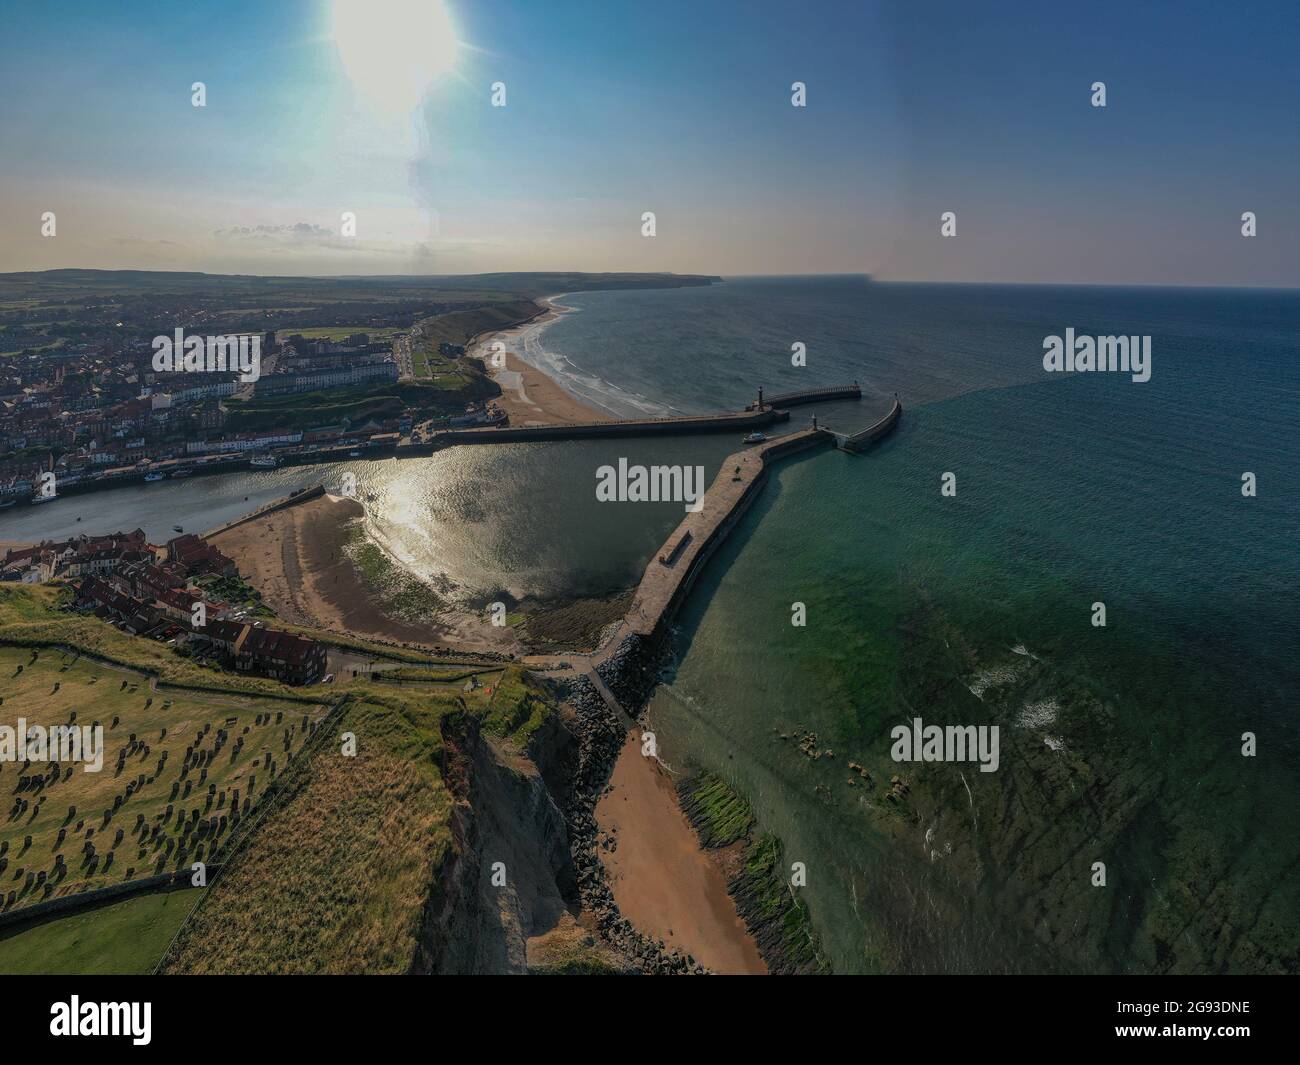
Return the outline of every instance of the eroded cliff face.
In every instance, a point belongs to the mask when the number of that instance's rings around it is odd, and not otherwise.
[[[456,843],[443,868],[434,872],[436,884],[426,911],[424,946],[415,971],[455,974],[480,973],[526,973],[530,968],[530,942],[576,925],[577,893],[565,818],[545,778],[549,774],[557,791],[566,787],[569,774],[567,753],[574,743],[557,717],[542,726],[530,747],[533,759],[482,733],[474,720],[459,722],[444,733],[448,755],[444,775],[458,801],[451,822]]]
[[[670,951],[641,934],[620,913],[600,857],[600,835],[593,810],[609,778],[625,735],[625,726],[586,677],[576,676],[552,687],[553,711],[522,752],[481,733],[476,719],[457,716],[444,721],[444,778],[456,799],[452,822],[455,845],[439,869],[431,870],[433,885],[425,910],[420,950],[412,971],[434,973],[701,973],[705,970],[682,952]]]

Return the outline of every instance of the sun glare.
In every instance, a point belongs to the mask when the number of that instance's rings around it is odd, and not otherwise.
[[[459,47],[449,12],[442,0],[333,0],[333,33],[345,72],[357,90],[379,107],[392,112],[407,112],[417,106],[431,84],[454,67]]]

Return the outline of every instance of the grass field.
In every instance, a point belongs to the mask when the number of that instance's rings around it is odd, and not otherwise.
[[[199,691],[175,685],[195,676],[210,686],[252,681],[196,668],[154,642],[125,635],[98,621],[58,611],[61,592],[51,585],[0,590],[0,724],[54,724],[99,722],[104,728],[106,758],[101,773],[84,773],[80,765],[0,763],[0,786],[13,803],[0,827],[0,903],[17,910],[35,901],[211,859],[217,845],[223,869],[208,888],[147,895],[0,935],[0,972],[142,972],[151,970],[179,927],[180,933],[165,965],[170,972],[407,972],[430,964],[429,913],[453,852],[451,774],[461,772],[452,747],[478,728],[510,746],[524,747],[553,709],[543,689],[516,665],[481,673],[476,690],[464,692],[461,668],[431,671],[436,680],[420,684],[383,684],[361,679],[328,687],[329,696],[348,700],[312,735],[326,708],[313,695],[259,680],[248,690]],[[88,657],[91,650],[115,657],[117,665]],[[33,646],[34,637],[76,647]],[[194,917],[182,927],[183,915],[198,900]]]
[[[239,431],[259,431],[273,429],[305,429],[318,426],[338,424],[346,420],[353,425],[359,425],[370,419],[381,421],[398,417],[408,410],[417,416],[426,417],[462,411],[468,401],[498,395],[500,391],[488,378],[465,367],[456,367],[453,372],[438,375],[434,380],[410,380],[369,386],[361,385],[313,392],[258,397],[248,400],[228,400],[227,428]]]
[[[421,967],[427,947],[426,910],[452,852],[451,815],[455,801],[445,781],[451,767],[447,736],[459,736],[476,717],[484,730],[513,745],[524,745],[551,710],[540,689],[514,666],[487,686],[468,693],[358,681],[341,687],[354,698],[311,755],[288,772],[263,824],[225,870],[179,938],[165,971],[180,973],[404,973]],[[344,756],[343,739],[350,732],[356,739],[356,755]]]
[[[457,311],[423,320],[419,325],[421,337],[413,352],[413,371],[417,377],[433,378],[435,382],[456,372],[455,362],[437,354],[441,342],[463,345],[479,333],[506,328],[539,313],[543,309],[529,299],[497,301],[474,309]]]
[[[104,747],[102,770],[87,773],[85,764],[33,760],[28,768],[17,762],[0,763],[0,788],[10,795],[0,823],[0,910],[8,911],[44,900],[212,860],[225,839],[255,807],[263,791],[299,749],[326,707],[270,703],[244,695],[155,689],[148,675],[96,662],[59,649],[0,648],[0,725],[101,725]]]
[[[0,934],[0,975],[134,975],[150,973],[203,889],[189,888],[170,892],[145,895],[8,933]]]
[[[425,903],[452,844],[450,817],[453,800],[442,779],[444,715],[459,708],[455,699],[433,697],[399,698],[365,692],[349,705],[330,738],[284,783],[285,792],[249,843],[211,889],[168,960],[167,971],[181,973],[405,973],[413,966]],[[343,733],[356,736],[355,756],[343,755]]]
[[[372,343],[388,340],[391,336],[404,330],[390,326],[345,325],[341,326],[307,327],[286,327],[283,331],[284,336],[299,335],[309,339],[317,339],[328,338],[332,340],[342,340],[354,334],[366,334]]]

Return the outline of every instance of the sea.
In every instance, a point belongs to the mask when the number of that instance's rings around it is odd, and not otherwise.
[[[1300,964],[1300,292],[1272,290],[894,284],[854,277],[732,278],[708,287],[558,295],[566,314],[524,332],[519,352],[583,400],[619,416],[736,410],[757,396],[857,381],[863,398],[794,409],[788,430],[818,423],[848,434],[880,417],[897,394],[905,408],[898,431],[864,455],[825,450],[785,462],[702,575],[678,620],[670,657],[648,711],[662,761],[675,772],[718,771],[750,801],[759,827],[782,839],[785,865],[799,868],[820,947],[835,972],[1294,973]],[[605,463],[701,464],[710,479],[739,439],[693,438],[459,448],[426,458],[247,473],[118,489],[0,514],[0,541],[141,526],[154,538],[209,528],[296,487],[355,473],[371,534],[408,568],[470,605],[504,594],[545,599],[604,594],[632,585],[681,515],[679,503],[597,503],[596,470]],[[1075,335],[1151,336],[1151,375],[1045,372],[1044,338]],[[998,728],[1000,763],[895,761],[894,729],[922,724]]]

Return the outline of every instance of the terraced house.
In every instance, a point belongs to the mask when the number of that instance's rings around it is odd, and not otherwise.
[[[289,684],[300,685],[312,682],[325,673],[327,654],[325,645],[318,641],[282,630],[267,628],[260,625],[219,620],[214,620],[195,630],[195,636],[206,641],[221,653],[228,665],[240,671],[260,674]]]

